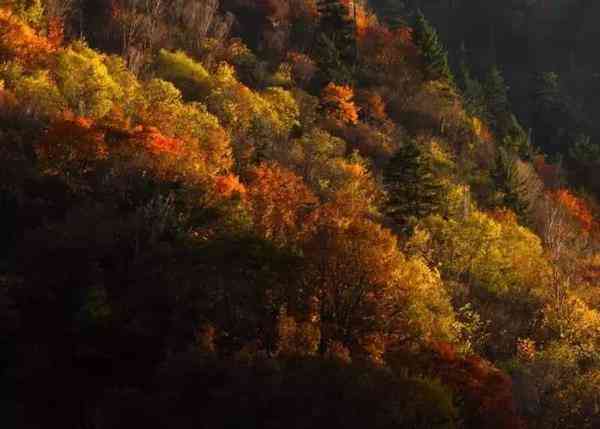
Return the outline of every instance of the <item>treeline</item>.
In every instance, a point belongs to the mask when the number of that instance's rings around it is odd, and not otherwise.
[[[0,235],[0,314],[4,420],[11,427],[32,428],[58,424],[75,428],[166,427],[318,427],[497,428],[594,427],[598,420],[600,323],[595,200],[567,188],[560,168],[537,151],[513,113],[501,72],[492,69],[485,81],[452,72],[452,63],[434,27],[420,14],[411,27],[399,20],[388,27],[364,3],[333,0],[85,1],[81,2],[21,0],[0,7]]]
[[[409,2],[394,0],[370,0],[373,6],[384,19],[393,22],[401,17],[407,22],[413,22],[416,11],[420,9],[435,23],[451,53],[453,67],[463,80],[476,80],[482,85],[496,69],[505,76],[510,90],[510,104],[527,131],[530,141],[564,169],[564,180],[575,186],[597,196],[600,186],[594,172],[600,160],[600,150],[598,144],[600,129],[595,118],[600,108],[597,101],[599,85],[598,72],[600,65],[595,57],[590,54],[599,35],[595,23],[600,15],[600,8],[596,2],[584,0],[546,0],[497,2],[489,3],[467,0],[440,1],[426,0]],[[477,99],[478,88],[464,83],[460,85]]]

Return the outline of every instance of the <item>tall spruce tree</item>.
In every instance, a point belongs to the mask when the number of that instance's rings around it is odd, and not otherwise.
[[[498,142],[507,150],[525,155],[528,148],[528,137],[511,110],[507,86],[501,72],[497,66],[493,66],[488,72],[483,86],[486,108],[486,118],[492,129],[496,135]]]
[[[484,90],[489,117],[488,119],[490,124],[495,131],[499,131],[501,127],[504,118],[510,114],[510,106],[508,96],[508,89],[501,73],[497,66],[493,66],[488,72],[485,79],[483,88]]]
[[[347,84],[352,82],[354,69],[357,59],[357,47],[355,23],[348,7],[340,0],[317,0],[317,5],[320,16],[316,48],[316,58],[319,65],[321,85],[330,82],[341,84]]]
[[[458,67],[457,84],[462,93],[465,108],[468,113],[473,116],[476,116],[482,119],[486,118],[487,112],[485,101],[485,97],[483,85],[472,74],[466,46],[463,41],[460,46],[458,54]]]
[[[527,184],[520,176],[517,169],[517,159],[516,155],[508,152],[501,147],[497,154],[494,168],[491,174],[495,184],[495,198],[494,205],[506,207],[512,210],[522,219],[526,218],[530,210],[530,205],[524,197],[527,192]]]
[[[441,205],[443,188],[434,173],[432,160],[427,150],[414,140],[410,138],[391,159],[384,172],[384,178],[388,199],[387,212],[399,225],[406,226],[411,217],[421,218],[438,211]]]
[[[416,16],[413,35],[416,46],[420,49],[424,62],[426,79],[431,80],[443,79],[453,83],[453,76],[448,63],[448,55],[440,40],[436,31],[419,10]]]

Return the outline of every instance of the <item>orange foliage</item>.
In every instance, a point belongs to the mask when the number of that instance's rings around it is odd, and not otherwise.
[[[245,195],[246,191],[246,187],[240,182],[238,177],[232,174],[217,176],[215,179],[215,189],[218,196],[222,198],[228,198],[235,194]]]
[[[330,117],[345,123],[356,124],[358,121],[358,112],[359,110],[352,100],[353,100],[354,94],[353,90],[350,86],[337,85],[332,82],[323,90],[322,97],[323,104]]]
[[[388,118],[386,111],[386,104],[381,95],[376,92],[366,90],[357,94],[357,101],[360,106],[360,111],[364,117],[376,121],[382,122],[387,120]]]
[[[56,51],[56,46],[46,38],[38,35],[33,29],[24,23],[9,10],[4,8],[0,8],[0,60],[18,59],[28,65],[32,65],[46,62],[48,54]]]
[[[156,127],[138,127],[134,132],[133,138],[136,143],[139,143],[155,155],[169,154],[174,155],[181,155],[183,150],[183,142],[180,140],[164,136]]]
[[[47,163],[49,171],[54,172],[64,169],[77,168],[83,172],[87,169],[91,162],[104,159],[108,156],[108,149],[104,137],[104,133],[95,126],[92,120],[82,117],[73,117],[67,115],[54,122],[46,132],[36,150],[38,156],[40,160]]]
[[[582,199],[573,195],[569,190],[562,188],[551,193],[552,197],[557,200],[578,223],[585,232],[589,233],[592,229],[594,221],[593,216],[586,202]]]
[[[280,245],[288,244],[300,238],[306,230],[304,222],[308,217],[311,206],[317,203],[317,199],[307,187],[299,176],[275,163],[262,164],[251,171],[248,189],[251,211],[256,230],[264,237]]]
[[[472,120],[473,130],[475,134],[479,139],[482,142],[490,144],[494,141],[494,137],[491,131],[487,125],[483,121],[477,117],[473,117]]]
[[[357,34],[359,38],[363,37],[369,28],[379,25],[378,24],[377,16],[371,12],[365,9],[363,5],[358,3],[358,1],[354,0],[342,0],[342,3],[348,8],[349,14],[353,15],[352,17],[355,21],[356,28]]]
[[[414,46],[413,35],[413,29],[409,27],[402,27],[395,31],[396,32],[398,39],[403,43],[407,45],[411,45]]]

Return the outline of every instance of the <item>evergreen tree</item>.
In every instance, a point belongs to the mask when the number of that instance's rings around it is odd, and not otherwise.
[[[497,154],[494,168],[492,172],[492,178],[495,184],[495,192],[496,190],[494,205],[506,207],[513,211],[521,218],[526,217],[529,212],[530,208],[529,204],[524,197],[527,193],[527,184],[521,177],[518,172],[517,161],[517,157],[500,147]]]
[[[509,99],[507,86],[501,72],[497,66],[493,66],[489,71],[484,82],[483,89],[485,100],[485,117],[487,121],[496,135],[498,142],[508,151],[525,155],[528,151],[529,142],[527,135],[512,112]]]
[[[317,6],[321,17],[317,34],[316,58],[319,65],[321,85],[332,81],[338,84],[346,84],[351,83],[353,76],[353,69],[356,63],[357,44],[355,24],[348,8],[341,0],[317,0]]]
[[[568,154],[577,136],[583,132],[582,121],[570,99],[566,96],[561,87],[559,74],[551,72],[535,74],[531,87],[531,112],[530,121],[533,127],[535,140],[546,153],[553,156]]]
[[[474,77],[473,78],[469,64],[467,51],[464,42],[460,46],[458,57],[458,76],[457,83],[462,92],[464,103],[464,107],[469,114],[483,119],[487,117],[485,101],[485,97],[483,85]]]
[[[440,40],[436,31],[426,19],[420,11],[417,14],[414,29],[414,42],[420,50],[424,61],[426,78],[430,80],[444,79],[453,83],[453,77],[449,66],[447,53]]]
[[[489,71],[486,76],[483,87],[487,106],[488,120],[493,129],[498,132],[500,127],[501,129],[502,122],[510,113],[510,109],[508,95],[508,89],[501,73],[497,66],[493,66]]]
[[[421,218],[438,211],[442,198],[442,186],[436,178],[433,169],[432,161],[428,152],[413,139],[406,142],[390,161],[384,172],[384,177],[388,198],[387,213],[401,225],[405,225],[411,217]]]

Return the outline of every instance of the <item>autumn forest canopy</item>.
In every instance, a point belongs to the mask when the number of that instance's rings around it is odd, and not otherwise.
[[[598,40],[596,23],[600,10],[593,1],[574,0],[490,2],[462,0],[0,0],[0,365],[2,426],[12,428],[147,429],[238,428],[583,429],[600,427],[600,187],[600,148],[598,59],[589,54]]]

